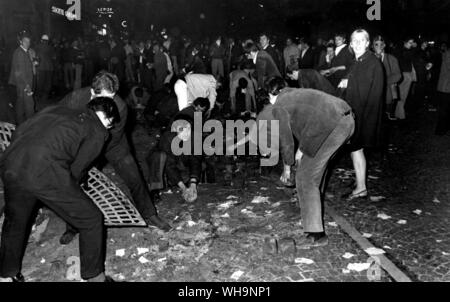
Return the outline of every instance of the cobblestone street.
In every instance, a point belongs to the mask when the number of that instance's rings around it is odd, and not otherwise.
[[[325,247],[308,250],[296,250],[295,241],[301,233],[300,209],[291,189],[284,188],[278,180],[280,174],[275,168],[268,177],[258,174],[257,161],[247,163],[246,173],[237,173],[232,186],[224,186],[223,173],[224,168],[218,159],[216,167],[217,184],[200,184],[198,200],[193,204],[185,203],[176,191],[166,190],[157,206],[160,214],[175,227],[168,233],[146,228],[112,228],[108,229],[107,273],[119,281],[286,281],[290,282],[335,281],[365,282],[370,281],[393,282],[394,278],[374,261],[376,256],[370,257],[327,212],[325,219],[326,231],[329,236],[329,244]],[[435,112],[422,111],[405,125],[392,124],[390,128],[390,151],[384,159],[369,159],[368,187],[370,195],[369,199],[348,202],[340,197],[347,189],[352,179],[351,163],[348,154],[337,162],[327,189],[325,211],[329,205],[366,238],[413,281],[450,281],[449,201],[450,159],[448,155],[450,136],[438,137],[434,135]],[[65,228],[64,223],[51,212],[45,210],[38,218],[25,255],[22,274],[30,281],[75,281],[79,278],[73,268],[78,260],[78,239],[67,246],[61,246],[58,241]],[[133,133],[133,141],[138,159],[141,163],[156,141],[157,132],[147,130],[139,124]],[[106,165],[104,172],[122,187],[121,181],[110,167]],[[0,199],[4,189],[0,186]]]

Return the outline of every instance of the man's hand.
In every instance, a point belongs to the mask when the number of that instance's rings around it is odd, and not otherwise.
[[[338,86],[338,88],[345,89],[348,87],[348,79],[345,79],[341,80],[341,81]]]
[[[281,182],[286,185],[291,185],[290,181],[291,175],[291,167],[288,165],[284,165],[284,169],[282,174],[280,178]]]

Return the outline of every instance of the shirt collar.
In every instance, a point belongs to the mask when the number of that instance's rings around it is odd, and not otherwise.
[[[29,52],[21,45],[19,45],[22,50],[27,53]]]

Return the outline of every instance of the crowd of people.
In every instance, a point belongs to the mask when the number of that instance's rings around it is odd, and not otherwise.
[[[371,37],[365,29],[358,29],[349,34],[337,33],[328,40],[321,38],[314,43],[306,37],[298,39],[287,37],[285,47],[279,47],[267,33],[261,33],[256,40],[218,37],[197,43],[186,37],[159,36],[143,41],[110,37],[107,41],[90,42],[82,39],[57,41],[44,34],[37,45],[31,45],[30,36],[23,32],[19,37],[19,45],[11,58],[9,83],[16,88],[15,112],[17,128],[10,146],[0,159],[0,168],[5,189],[5,214],[0,251],[0,277],[21,281],[21,262],[26,243],[26,234],[36,200],[40,200],[67,222],[67,229],[60,240],[63,245],[71,242],[76,234],[80,233],[81,277],[93,281],[110,280],[104,274],[104,238],[101,213],[91,204],[78,185],[85,182],[87,168],[95,164],[99,155],[104,156],[129,188],[136,207],[149,226],[170,232],[171,226],[158,215],[155,205],[161,201],[160,190],[164,188],[166,174],[169,185],[177,186],[185,202],[195,202],[205,165],[209,181],[215,182],[214,169],[210,154],[192,152],[180,155],[173,150],[174,141],[194,147],[196,134],[201,138],[207,133],[194,127],[196,117],[201,116],[203,121],[215,119],[223,123],[227,119],[256,119],[257,123],[242,140],[233,143],[227,150],[232,151],[245,143],[256,144],[262,121],[278,121],[279,149],[259,150],[261,156],[277,151],[281,154],[283,171],[280,180],[287,185],[295,183],[301,210],[303,234],[296,248],[308,248],[326,245],[329,239],[324,231],[322,203],[330,161],[343,148],[350,154],[356,175],[354,186],[342,196],[350,200],[364,199],[369,195],[366,179],[367,163],[364,150],[382,146],[383,122],[401,122],[417,109],[439,110],[436,134],[445,135],[450,129],[450,53],[445,43],[426,42],[407,36],[398,45],[381,36]],[[145,179],[133,155],[126,134],[128,123],[138,121],[161,130],[160,140],[146,159],[148,174]],[[54,93],[66,95],[57,104],[36,112],[36,102],[51,98]],[[290,170],[294,165],[297,171],[293,181]],[[131,112],[136,113],[134,120],[129,118]]]

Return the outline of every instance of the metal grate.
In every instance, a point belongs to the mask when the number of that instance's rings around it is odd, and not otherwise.
[[[89,186],[88,190],[83,189],[84,191],[92,200],[102,212],[104,216],[104,222],[106,226],[146,226],[145,222],[128,197],[105,175],[96,168],[93,168],[88,172],[89,176],[88,182]],[[3,122],[0,122],[0,147],[3,152],[9,146],[11,139],[12,132],[15,130],[15,125]]]
[[[12,134],[15,129],[15,125],[5,122],[0,122],[0,149],[1,151],[5,151],[8,146],[9,146],[11,139]]]
[[[96,168],[92,168],[89,172],[89,180],[88,178],[89,189],[85,190],[83,189],[87,195],[91,198],[104,215],[105,221],[105,225],[110,226],[145,226],[146,224],[139,213],[126,195],[105,175]]]

